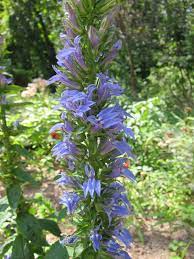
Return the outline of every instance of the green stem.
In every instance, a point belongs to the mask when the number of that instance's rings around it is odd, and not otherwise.
[[[2,103],[1,108],[1,113],[0,111],[1,120],[1,129],[3,133],[3,141],[2,139],[5,149],[5,150],[7,157],[7,165],[9,166],[12,162],[10,150],[11,150],[11,146],[9,133],[9,129],[7,125],[6,114],[6,109],[4,105]],[[6,171],[7,171],[7,166],[3,169]]]

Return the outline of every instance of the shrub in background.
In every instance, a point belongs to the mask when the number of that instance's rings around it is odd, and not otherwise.
[[[145,221],[148,226],[155,224],[170,223],[170,228],[173,232],[176,228],[187,230],[190,240],[193,224],[193,214],[194,208],[192,198],[194,182],[193,171],[194,159],[193,155],[194,151],[193,146],[194,121],[190,109],[184,118],[179,117],[172,112],[168,110],[168,106],[162,98],[157,97],[144,101],[134,103],[130,106],[130,110],[136,115],[131,126],[137,137],[134,146],[134,151],[138,158],[132,168],[136,176],[137,182],[136,186],[129,184],[127,191],[133,205],[134,211],[133,224],[137,227],[136,232],[142,238],[144,231]],[[140,226],[140,231],[137,230]]]

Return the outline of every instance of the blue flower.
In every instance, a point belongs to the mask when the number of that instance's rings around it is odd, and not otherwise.
[[[83,117],[85,113],[91,109],[91,105],[92,106],[96,103],[90,100],[89,101],[87,94],[84,94],[86,93],[75,90],[65,90],[62,94],[61,100],[60,101],[61,105],[71,112],[72,112],[73,115],[77,117]]]
[[[61,196],[60,204],[62,204],[66,206],[67,208],[67,213],[69,214],[73,214],[73,213],[76,209],[80,200],[80,197],[74,192],[64,192],[62,198]]]
[[[113,218],[120,217],[125,217],[129,215],[131,209],[130,204],[125,193],[125,189],[123,185],[121,183],[117,182],[114,183],[113,183],[108,187],[107,187],[103,190],[103,194],[104,194],[108,197],[105,202],[103,208],[104,206],[104,211],[105,211],[107,215],[109,220],[109,224],[110,224]]]
[[[67,236],[62,240],[59,242],[63,245],[72,245],[76,243],[79,239],[76,235],[70,235],[72,236]]]
[[[110,175],[109,176],[113,178],[121,177],[122,176],[126,177],[132,181],[135,181],[136,179],[132,172],[127,168],[124,166],[124,162],[125,164],[127,160],[126,158],[117,158],[112,164],[112,171]]]
[[[64,131],[68,133],[69,133],[73,131],[73,127],[72,127],[71,123],[65,120],[64,123],[58,123],[53,126],[50,130],[49,133],[52,133],[59,130]]]
[[[132,149],[126,141],[124,138],[123,140],[119,141],[114,141],[113,143],[113,147],[114,145],[119,152],[118,156],[119,155],[127,154],[129,158],[130,157],[133,157],[132,150]]]
[[[113,239],[109,239],[108,241],[104,242],[104,244],[106,248],[107,251],[115,257],[113,258],[124,259],[131,259],[131,258],[128,254],[127,252],[123,251],[121,246]]]
[[[115,148],[112,142],[114,141],[111,139],[109,139],[105,141],[100,148],[100,151],[102,155],[106,154],[110,152],[115,149]]]
[[[92,100],[93,98],[93,92],[97,89],[96,86],[97,85],[90,84],[92,85],[88,85],[87,90],[87,95],[89,100]]]
[[[119,253],[119,258],[122,259],[132,259],[126,251],[120,250]]]
[[[104,109],[98,114],[98,118],[100,122],[101,123],[103,128],[106,129],[116,125],[124,120],[124,115],[123,110],[119,105],[115,105],[117,106],[109,107]]]
[[[95,180],[95,178],[89,178],[88,180],[83,183],[84,197],[86,198],[88,193],[90,193],[90,195],[93,199],[94,197],[94,193],[95,191],[97,195],[100,196],[101,190],[101,184],[100,180]]]
[[[67,159],[68,168],[71,172],[72,171],[75,169],[75,163],[74,159],[67,158],[69,159]]]
[[[48,84],[52,84],[58,82],[59,82],[72,89],[79,89],[80,87],[80,85],[76,82],[71,80],[61,71],[54,66],[53,67],[54,71],[55,69],[56,75],[52,76],[48,81]]]
[[[110,152],[115,150],[114,154],[115,156],[126,155],[129,157],[134,157],[134,155],[132,153],[132,149],[126,141],[125,139],[119,141],[114,139],[115,138],[111,138],[109,139],[108,139],[101,145],[100,150],[101,154],[106,154]]]
[[[74,40],[75,50],[74,56],[75,60],[79,65],[82,69],[86,69],[86,65],[83,57],[81,49],[80,44],[81,39],[80,36],[76,36]]]
[[[97,75],[100,81],[100,83],[97,91],[98,97],[98,101],[99,103],[105,101],[111,97],[112,96],[118,96],[122,94],[123,92],[123,90],[118,83],[116,83],[110,78],[108,76],[101,73],[100,73]]]
[[[64,123],[59,123],[55,124],[50,130],[49,133],[52,133],[59,130],[64,130]]]
[[[126,135],[133,139],[135,138],[134,133],[131,128],[125,127],[124,125],[123,129]]]
[[[96,131],[103,129],[108,130],[107,133],[118,133],[122,130],[126,131],[126,126],[123,125],[123,123],[126,117],[131,115],[127,113],[117,104],[116,106],[106,108],[101,111],[97,114],[97,116],[92,115],[88,116],[87,120],[93,125]]]
[[[120,217],[125,217],[131,214],[130,213],[128,206],[126,204],[120,205],[118,201],[114,199],[110,199],[108,200],[107,201],[105,206],[104,204],[104,210],[106,213],[108,217],[109,223],[110,226],[110,222],[111,224],[113,218]],[[120,198],[122,199],[122,195]]]
[[[110,253],[112,254],[116,254],[116,256],[118,252],[121,248],[121,246],[113,239],[109,239],[108,241],[104,242],[105,246],[106,246],[106,250]]]
[[[53,68],[56,73],[56,75],[52,76],[47,83],[51,84],[57,82],[59,82],[71,89],[79,89],[81,85],[76,82],[76,79],[80,79],[79,74],[80,74],[79,70],[81,69],[85,69],[86,67],[80,46],[80,37],[76,35],[73,42],[67,39],[65,42],[64,48],[60,51],[59,52],[57,56],[57,63],[60,67],[64,68],[72,74],[72,78],[74,78],[74,80],[70,79],[64,72],[54,66],[53,67]]]
[[[118,190],[116,191],[120,193],[125,192],[125,188],[124,188],[123,184],[119,183],[121,182],[115,182],[115,181],[111,183],[109,187],[111,187],[109,188],[114,190],[112,191],[116,190]]]
[[[65,68],[71,72],[73,76],[79,78],[79,72],[80,68],[85,69],[86,67],[82,54],[80,46],[80,38],[79,36],[74,38],[74,44],[73,44],[68,40],[66,40],[64,48],[60,51],[59,52],[57,56],[58,62],[56,63],[60,66]],[[78,65],[79,63],[79,67],[75,65],[75,61]]]
[[[114,217],[118,217],[116,216],[123,217],[128,216],[130,214],[129,210],[126,205],[113,205],[111,209],[111,216]]]
[[[102,235],[98,234],[97,230],[92,230],[90,234],[90,239],[92,242],[94,250],[96,251],[100,249],[100,242],[102,239]]]
[[[96,180],[95,177],[95,172],[92,166],[90,165],[86,165],[85,168],[85,172],[89,179],[84,182],[82,187],[84,192],[84,197],[86,198],[89,192],[92,198],[94,198],[94,195],[95,191],[98,196],[100,196],[101,192],[101,184],[100,180]]]
[[[60,173],[60,178],[55,181],[60,185],[61,185],[69,187],[74,187],[78,184],[77,182],[73,177],[69,176],[64,172]]]
[[[130,247],[132,240],[131,236],[128,230],[124,228],[118,228],[116,229],[115,229],[113,233],[115,237],[123,243],[126,247]]]
[[[60,160],[61,159],[65,158],[66,157],[73,157],[78,154],[79,154],[79,152],[75,144],[68,139],[67,139],[63,141],[58,143],[52,148],[52,152],[55,157],[56,155],[56,158]]]
[[[77,63],[80,67],[80,68],[84,69],[86,68],[86,64],[85,64],[81,49],[80,44],[80,40],[81,40],[80,36],[76,36],[74,39],[73,43],[67,39],[65,43],[64,49],[61,50],[57,56],[59,66],[64,66],[65,68],[66,64],[64,63],[68,62]],[[74,64],[74,69],[72,70],[76,71],[77,69],[77,68]]]
[[[65,48],[64,50],[61,50],[57,56],[58,62],[56,63],[60,66],[65,68],[65,69],[71,73],[74,78],[79,79],[79,73],[77,67],[76,68],[75,63],[71,55],[70,56],[71,52],[69,50],[69,56],[65,56],[65,57],[64,59],[64,55],[68,55],[68,51],[67,53]]]

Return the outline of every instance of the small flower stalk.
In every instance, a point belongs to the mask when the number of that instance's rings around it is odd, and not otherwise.
[[[61,121],[52,127],[50,134],[58,134],[61,138],[53,148],[51,153],[64,164],[64,170],[56,181],[65,189],[60,201],[67,209],[67,214],[73,215],[72,220],[76,228],[75,233],[71,236],[64,239],[63,243],[76,247],[82,245],[81,258],[88,258],[83,255],[89,255],[93,258],[130,258],[127,251],[131,244],[131,235],[124,226],[124,219],[131,214],[131,206],[128,200],[122,180],[123,177],[135,182],[135,177],[129,169],[130,161],[134,156],[128,142],[135,137],[132,130],[125,125],[125,120],[130,116],[119,104],[119,96],[123,94],[123,89],[109,73],[108,68],[121,47],[121,40],[114,40],[112,28],[115,10],[119,5],[114,1],[81,0],[79,1],[67,1],[66,8],[65,33],[61,35],[65,47],[57,54],[58,64],[54,69],[56,74],[50,79],[50,83],[60,83],[63,88],[59,102],[59,106],[62,112]]]

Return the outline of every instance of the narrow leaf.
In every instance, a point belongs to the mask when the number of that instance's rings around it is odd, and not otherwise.
[[[41,226],[38,219],[36,219],[33,215],[25,213],[26,214],[21,214],[17,217],[16,221],[17,223],[18,229],[23,236],[25,238],[32,241],[34,245],[39,246],[47,246],[47,243],[43,235]]]
[[[64,246],[61,245],[59,241],[56,242],[52,245],[50,249],[47,253],[44,259],[69,259],[69,256],[67,250]]]
[[[28,182],[34,184],[35,182],[35,181],[31,175],[29,175],[31,174],[19,168],[18,168],[14,170],[14,174],[16,177],[18,179],[23,182]]]
[[[61,232],[56,222],[52,221],[53,220],[43,219],[39,219],[39,222],[42,228],[42,229],[46,230],[50,232],[54,235],[56,236],[60,236]]]
[[[19,185],[17,184],[14,184],[10,185],[7,189],[7,195],[10,207],[14,209],[16,209],[18,206],[21,195],[21,189]]]
[[[0,199],[0,213],[5,211],[9,206],[8,201],[6,196]]]
[[[29,245],[25,241],[21,235],[18,235],[15,240],[13,246],[11,258],[16,259],[34,259],[34,257],[32,251],[30,249]]]

